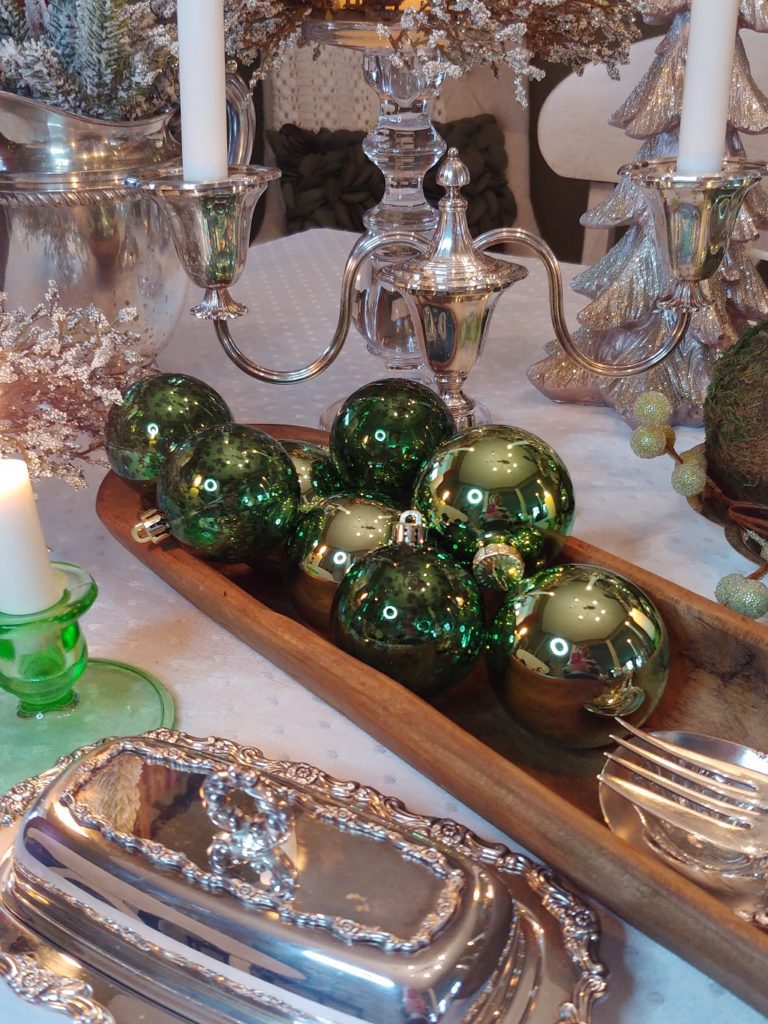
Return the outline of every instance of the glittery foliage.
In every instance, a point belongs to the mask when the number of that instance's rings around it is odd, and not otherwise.
[[[347,17],[387,25],[394,47],[405,56],[415,45],[438,48],[442,72],[457,76],[476,64],[507,65],[517,73],[522,100],[524,78],[543,74],[531,61],[550,61],[579,67],[594,60],[609,64],[626,59],[628,45],[637,34],[633,6],[628,0],[425,0],[419,9],[397,10],[397,3],[386,0],[224,0],[227,53],[262,76],[279,63],[286,46],[302,42],[301,23],[308,17]],[[0,0],[0,87],[94,117],[129,119],[150,116],[176,99],[176,0]]]
[[[43,302],[28,314],[22,309],[7,311],[5,294],[0,292],[0,457],[22,454],[34,477],[59,476],[75,487],[84,487],[83,461],[106,462],[98,453],[107,412],[112,404],[121,400],[121,390],[148,373],[145,358],[135,349],[141,338],[128,329],[137,312],[129,308],[121,311],[114,325],[94,306],[78,309],[63,309],[56,287],[52,282]]]
[[[768,198],[760,185],[748,194],[721,269],[705,287],[715,302],[710,308],[696,311],[684,339],[672,355],[646,374],[621,378],[597,377],[571,363],[554,341],[547,345],[547,357],[529,369],[529,378],[544,393],[556,400],[613,406],[627,421],[635,423],[632,408],[638,395],[648,391],[661,392],[673,402],[672,422],[699,425],[712,369],[720,353],[732,345],[748,322],[768,318],[768,292],[752,261],[748,246],[768,224]],[[640,186],[623,178],[609,198],[581,217],[586,229],[625,228],[620,241],[599,261],[574,279],[573,288],[592,300],[580,315],[576,340],[585,353],[604,362],[634,361],[651,354],[660,344],[670,325],[663,317],[649,317],[656,299],[670,288],[653,236],[652,219]],[[676,156],[690,13],[690,0],[641,0],[634,6],[648,23],[672,23],[665,37],[660,40],[651,67],[609,122],[642,142],[636,158],[640,160]],[[768,101],[753,80],[741,37],[737,41],[727,138],[728,155],[742,155],[745,151],[739,133],[760,134],[768,131]],[[768,0],[741,0],[740,28],[768,32]]]
[[[541,77],[543,72],[536,64],[546,61],[578,68],[592,61],[604,62],[613,70],[617,61],[626,60],[629,45],[638,35],[633,3],[628,0],[422,0],[422,4],[399,11],[397,2],[380,0],[245,0],[247,8],[256,15],[241,22],[239,44],[242,51],[253,56],[261,52],[262,74],[279,61],[286,41],[299,41],[301,23],[308,17],[365,20],[381,25],[405,63],[414,49],[422,51],[420,65],[430,68],[423,51],[432,48],[440,54],[434,66],[456,78],[475,65],[507,66],[517,73],[519,83],[527,77]]]

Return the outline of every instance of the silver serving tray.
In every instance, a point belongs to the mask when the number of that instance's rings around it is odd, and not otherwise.
[[[593,1002],[606,991],[606,972],[597,955],[599,925],[593,912],[558,884],[549,870],[499,844],[488,845],[457,822],[412,814],[397,800],[354,782],[340,782],[308,764],[268,760],[259,750],[218,739],[197,739],[167,729],[137,737],[107,741],[62,759],[53,770],[12,788],[0,801],[0,844],[10,840],[0,871],[0,975],[25,1000],[63,1011],[80,1024],[297,1024],[556,1024],[589,1024]]]

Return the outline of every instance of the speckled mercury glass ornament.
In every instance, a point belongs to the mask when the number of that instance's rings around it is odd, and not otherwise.
[[[151,482],[157,478],[169,453],[194,434],[208,427],[231,422],[232,417],[228,406],[213,388],[196,378],[180,374],[160,374],[138,382],[125,391],[122,404],[113,406],[108,414],[105,430],[105,448],[111,466],[118,475],[129,480]]]
[[[546,442],[531,433],[515,427],[493,424],[467,430],[441,445],[421,469],[414,491],[414,504],[424,515],[425,525],[441,534],[456,559],[471,566],[481,584],[506,589],[522,578],[549,565],[559,553],[573,522],[574,498],[570,476],[559,456]]]
[[[402,683],[421,697],[434,695],[456,683],[467,673],[480,649],[483,633],[483,624],[479,591],[471,575],[443,553],[425,544],[423,530],[406,518],[418,513],[404,513],[395,529],[392,543],[373,551],[353,565],[338,588],[332,612],[332,639],[344,650]]]
[[[333,461],[329,449],[315,443],[298,440],[278,440],[293,463],[299,482],[302,506],[314,506],[324,498],[341,493],[344,489],[339,471]]]
[[[370,495],[404,509],[410,505],[414,481],[423,463],[441,443],[453,434],[455,429],[453,419],[446,405],[426,386],[410,380],[385,379],[368,384],[353,393],[342,405],[331,429],[330,449],[349,489]]]
[[[230,424],[210,428],[196,435],[170,455],[158,480],[157,503],[174,537],[202,557],[232,562],[249,561],[274,547],[287,537],[294,525],[299,503],[299,483],[292,462],[279,443],[258,429],[238,424]]]
[[[321,630],[329,630],[331,608],[338,586],[352,565],[369,552],[389,543],[393,525],[398,521],[399,511],[392,507],[357,495],[340,494],[319,501],[316,505],[301,512],[289,549],[289,557],[298,564],[291,586],[291,596],[302,617]]]
[[[521,724],[568,747],[592,747],[606,745],[616,726],[613,716],[621,716],[634,725],[642,725],[655,708],[665,688],[669,666],[669,647],[666,631],[656,608],[642,591],[626,579],[600,567],[588,565],[562,565],[545,570],[528,582],[528,589],[519,596],[508,595],[488,633],[489,665],[493,683],[506,710]]]

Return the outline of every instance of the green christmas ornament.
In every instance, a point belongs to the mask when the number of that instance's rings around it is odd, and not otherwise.
[[[273,548],[288,536],[294,526],[299,502],[299,483],[292,462],[279,443],[260,430],[243,425],[228,424],[210,428],[197,434],[170,454],[158,480],[157,501],[159,509],[172,535],[202,557],[230,562],[249,561]]]
[[[352,565],[369,552],[388,543],[400,512],[392,507],[358,495],[341,494],[319,500],[314,506],[300,512],[298,523],[289,546],[289,557],[298,564],[291,586],[292,599],[303,618],[321,630],[329,630],[331,608],[338,586]]]
[[[532,577],[522,595],[507,595],[488,634],[489,670],[501,701],[511,716],[525,727],[571,748],[607,745],[617,715],[640,727],[654,710],[666,686],[670,657],[666,630],[656,608],[640,589],[619,575],[593,565],[559,565]]]
[[[365,493],[403,509],[410,505],[414,482],[423,463],[441,443],[455,432],[454,421],[446,405],[426,386],[410,380],[385,379],[366,385],[355,392],[344,402],[333,423],[330,435],[330,449],[349,490]]]
[[[323,446],[304,441],[278,439],[280,443],[293,463],[299,482],[302,506],[313,506],[323,498],[341,493],[344,489],[339,471],[332,459],[329,449]]]
[[[111,467],[119,476],[133,481],[152,482],[157,478],[169,453],[194,434],[208,427],[231,422],[232,416],[226,403],[211,387],[196,378],[180,374],[160,374],[139,381],[126,390],[122,403],[111,408],[107,418],[105,430],[105,448]]]
[[[332,610],[332,639],[342,648],[362,661],[398,680],[419,696],[432,696],[458,682],[468,671],[480,650],[483,634],[483,623],[479,591],[471,575],[445,554],[425,544],[420,514],[406,511],[395,528],[391,543],[372,552],[354,564],[339,586]]]
[[[443,443],[421,469],[414,491],[414,505],[424,515],[426,527],[439,533],[456,559],[471,566],[480,584],[505,589],[514,585],[524,576],[548,566],[559,553],[574,521],[574,496],[570,476],[559,456],[546,442],[531,433],[515,427],[492,424],[468,430]]]

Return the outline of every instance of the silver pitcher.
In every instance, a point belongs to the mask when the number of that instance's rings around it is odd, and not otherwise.
[[[150,200],[123,185],[126,175],[179,160],[179,146],[168,130],[172,111],[150,119],[128,122],[103,121],[80,116],[13,94],[0,92],[0,291],[7,292],[9,308],[32,309],[42,300],[50,280],[57,282],[65,309],[95,304],[112,320],[121,307],[135,306],[140,319],[131,327],[141,335],[141,351],[151,360],[165,345],[181,314],[188,285],[163,218]],[[250,90],[233,75],[228,76],[229,163],[247,163],[255,135],[255,116]]]

